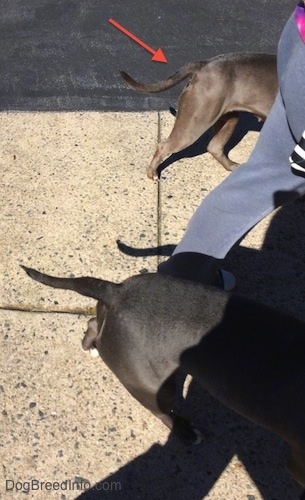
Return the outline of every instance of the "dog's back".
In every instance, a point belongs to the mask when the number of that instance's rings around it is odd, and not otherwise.
[[[175,394],[175,377],[179,370],[192,375],[213,395],[229,407],[279,435],[291,445],[291,458],[287,467],[295,478],[305,487],[305,323],[292,316],[236,294],[231,294],[210,286],[157,274],[145,274],[131,277],[119,285],[92,278],[54,278],[24,267],[32,278],[46,285],[71,289],[88,296],[98,298],[107,308],[100,308],[99,331],[91,325],[89,348],[94,343],[103,359],[130,393],[159,418],[182,439],[194,443],[199,436],[189,422],[172,411]]]
[[[126,71],[120,71],[120,75],[127,84],[135,90],[139,92],[150,93],[157,93],[162,92],[171,88],[187,78],[191,78],[197,72],[206,73],[213,76],[213,79],[216,78],[224,79],[232,77],[232,72],[238,75],[242,82],[247,85],[247,79],[250,75],[260,86],[263,80],[269,86],[271,91],[276,91],[278,86],[276,67],[276,56],[271,54],[249,53],[230,53],[228,54],[222,54],[203,61],[195,61],[186,64],[166,79],[153,83],[142,83],[135,80]]]

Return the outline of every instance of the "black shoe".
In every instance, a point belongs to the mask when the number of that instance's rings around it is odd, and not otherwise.
[[[172,256],[167,260],[158,265],[158,272],[161,274],[167,274],[171,276],[193,281],[205,283],[221,287],[228,292],[235,287],[236,281],[235,276],[230,272],[220,269],[221,260],[203,254],[192,252],[183,252]]]

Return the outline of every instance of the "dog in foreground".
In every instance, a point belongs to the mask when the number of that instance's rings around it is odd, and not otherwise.
[[[183,66],[175,73],[165,80],[156,83],[146,84],[137,82],[124,71],[120,72],[121,77],[136,91],[147,93],[158,93],[169,89],[185,79],[189,80],[180,97],[177,117],[172,131],[168,139],[159,143],[150,165],[147,170],[148,177],[154,179],[158,177],[157,172],[159,166],[164,159],[171,154],[176,153],[191,145],[214,125],[214,135],[207,147],[208,152],[229,171],[233,170],[238,164],[230,160],[224,153],[224,148],[233,133],[239,118],[239,112],[244,111],[252,113],[260,120],[265,120],[273,104],[278,88],[276,56],[271,54],[229,53],[203,61],[192,62]]]
[[[176,379],[179,372],[192,375],[203,387],[227,406],[278,435],[290,444],[290,456],[287,466],[294,479],[305,488],[305,323],[285,313],[236,294],[229,294],[215,287],[158,274],[146,274],[133,276],[120,284],[89,277],[65,278],[52,277],[22,266],[28,275],[36,281],[55,288],[68,289],[97,300],[97,317],[90,320],[82,343],[85,350],[96,348],[104,361],[134,398],[163,421],[174,434],[187,443],[198,443],[201,434],[183,417],[173,412]]]

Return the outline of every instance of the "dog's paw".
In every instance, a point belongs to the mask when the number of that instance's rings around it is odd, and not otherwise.
[[[95,358],[99,356],[99,353],[97,349],[95,348],[91,348],[89,349],[90,355],[93,358]]]
[[[99,356],[99,354],[98,350],[94,347],[84,348],[82,345],[82,351],[86,353],[89,353],[91,357],[95,358]]]
[[[224,165],[224,167],[227,171],[232,172],[237,169],[240,165],[239,163],[235,162],[234,162],[230,160],[230,163],[228,165]]]
[[[157,181],[159,180],[159,177],[158,172],[151,168],[149,166],[146,171],[147,177],[152,180]]]

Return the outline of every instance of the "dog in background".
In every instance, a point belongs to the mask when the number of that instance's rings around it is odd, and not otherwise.
[[[171,154],[179,152],[192,144],[213,126],[214,134],[208,145],[207,150],[227,170],[232,171],[238,164],[229,159],[224,152],[224,148],[233,133],[239,119],[240,112],[250,112],[260,120],[265,120],[273,104],[278,88],[277,67],[276,56],[269,54],[245,53],[228,53],[203,61],[192,62],[183,66],[175,73],[165,80],[154,83],[140,83],[136,81],[124,71],[120,72],[121,77],[136,91],[147,93],[158,93],[169,89],[187,78],[188,82],[180,95],[177,116],[173,129],[168,139],[159,143],[147,171],[148,177],[152,179],[158,178],[158,168],[162,161]]]

